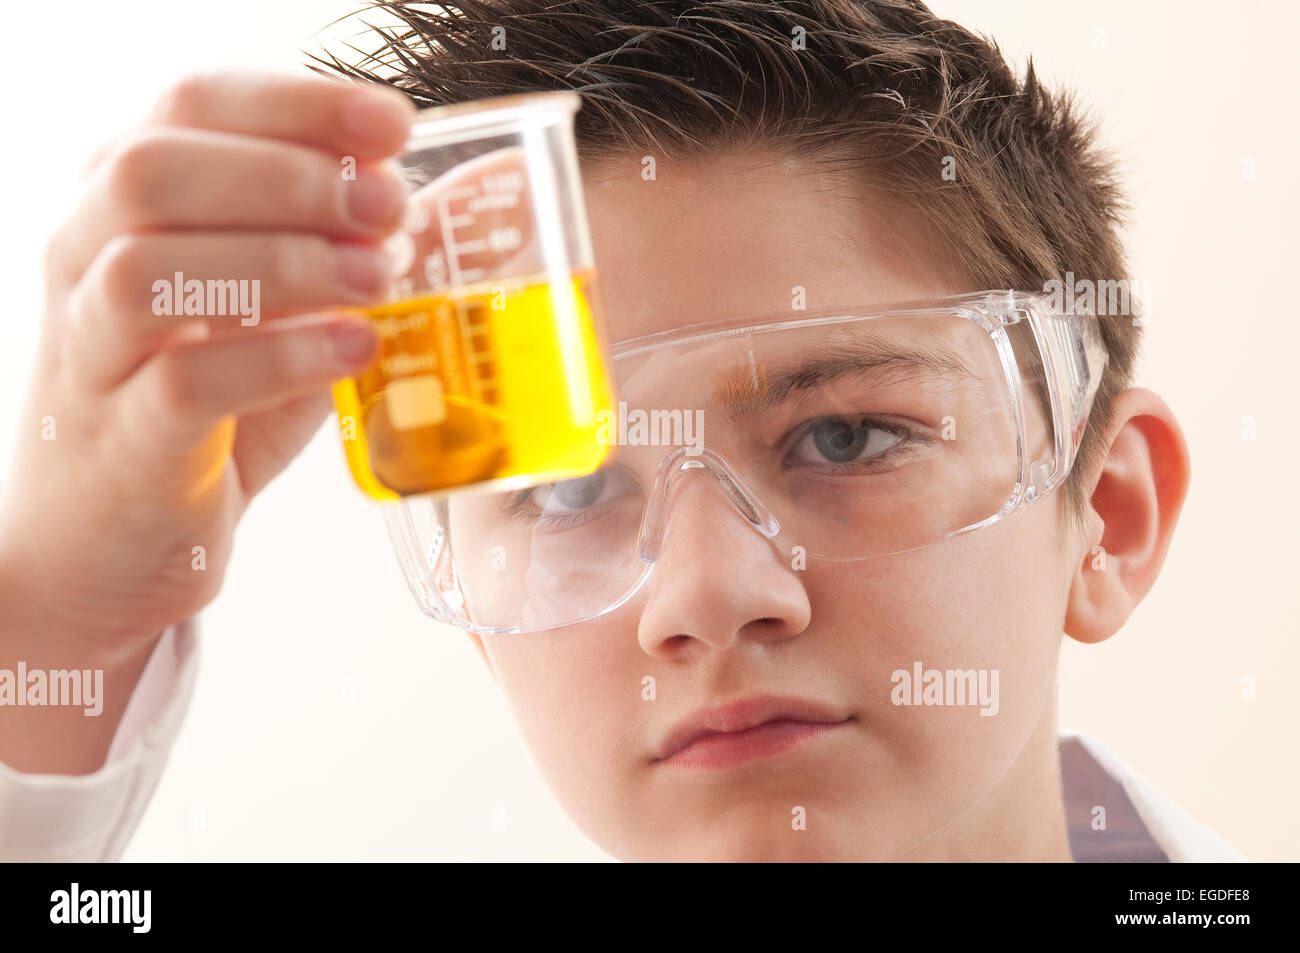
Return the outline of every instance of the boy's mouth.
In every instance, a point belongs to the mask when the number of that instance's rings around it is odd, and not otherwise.
[[[814,736],[828,732],[853,720],[853,716],[847,716],[819,703],[791,697],[757,696],[717,707],[702,709],[676,726],[658,747],[652,762],[708,770],[725,770],[753,760],[785,751]]]

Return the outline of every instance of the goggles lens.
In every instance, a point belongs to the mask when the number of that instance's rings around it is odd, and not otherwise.
[[[619,412],[605,414],[601,433],[611,446],[602,466],[587,476],[527,488],[470,492],[442,499],[416,497],[391,505],[390,527],[418,599],[446,621],[486,631],[534,631],[590,619],[620,605],[636,592],[679,528],[741,518],[787,555],[832,560],[872,558],[923,547],[1005,516],[1022,497],[1028,461],[1052,460],[1054,441],[1052,407],[1031,322],[993,323],[976,310],[948,307],[872,316],[840,316],[724,330],[615,348],[612,369],[618,385]]]

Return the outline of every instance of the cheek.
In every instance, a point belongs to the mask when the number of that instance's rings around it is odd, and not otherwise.
[[[484,644],[498,682],[536,766],[563,804],[576,808],[576,816],[609,809],[611,794],[627,783],[623,776],[643,753],[633,743],[640,713],[643,672],[636,667],[636,659],[645,657],[619,646],[618,627],[609,622],[601,626],[576,626],[554,632],[484,638]],[[611,757],[611,752],[626,752],[626,757]]]
[[[832,634],[836,654],[850,670],[864,704],[866,728],[906,770],[933,782],[939,775],[981,777],[982,767],[1013,759],[1029,737],[1051,695],[1065,607],[1067,576],[1062,573],[1055,524],[1049,507],[1027,511],[985,529],[910,553],[810,573],[807,584],[813,607],[813,631]],[[918,663],[924,671],[973,671],[991,693],[996,688],[996,714],[979,714],[990,705],[905,705],[896,703],[895,687],[902,693],[913,683]]]

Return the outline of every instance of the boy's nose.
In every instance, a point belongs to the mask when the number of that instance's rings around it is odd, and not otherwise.
[[[646,653],[673,660],[700,643],[723,649],[746,639],[765,643],[792,638],[807,629],[812,611],[803,585],[771,541],[780,527],[775,519],[745,488],[733,470],[709,451],[697,457],[684,456],[661,472],[642,534],[642,556],[651,551],[656,564],[638,626],[638,638]]]

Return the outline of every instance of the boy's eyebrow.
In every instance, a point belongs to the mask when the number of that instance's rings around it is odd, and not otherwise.
[[[849,375],[887,370],[898,370],[917,377],[929,377],[979,379],[957,352],[936,344],[927,344],[912,348],[895,343],[872,341],[857,341],[850,344],[825,346],[804,355],[798,361],[774,372],[758,364],[751,349],[748,362],[739,362],[713,387],[710,404],[717,406],[733,419],[758,414],[778,406],[796,392],[809,390]]]

